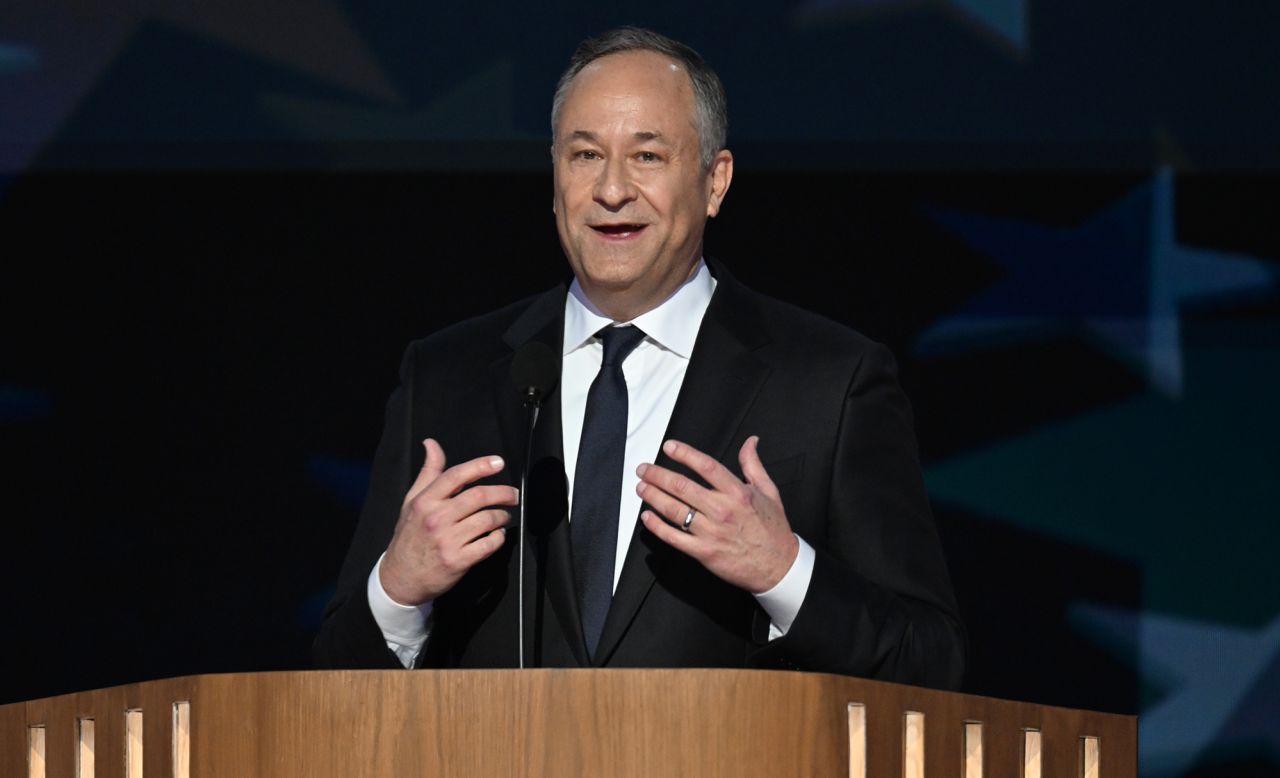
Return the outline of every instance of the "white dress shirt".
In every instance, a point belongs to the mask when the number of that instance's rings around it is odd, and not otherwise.
[[[658,453],[680,390],[699,329],[717,283],[701,260],[694,275],[660,305],[628,322],[615,322],[590,303],[575,279],[566,298],[560,394],[564,459],[571,505],[575,472],[588,391],[600,368],[604,351],[595,333],[610,325],[634,324],[647,335],[622,364],[629,404],[613,583],[616,588],[635,528],[642,502],[635,489],[639,481],[636,470],[641,463],[653,463]],[[380,559],[369,577],[367,589],[371,610],[389,647],[409,668],[427,638],[430,603],[408,607],[391,600],[379,582]],[[771,619],[769,639],[775,639],[787,633],[804,599],[813,572],[814,550],[801,538],[799,553],[790,570],[774,588],[754,596]]]

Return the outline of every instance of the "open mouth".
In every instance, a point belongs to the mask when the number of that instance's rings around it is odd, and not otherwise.
[[[621,239],[632,237],[640,233],[644,229],[646,225],[640,224],[623,223],[625,224],[618,224],[592,225],[592,229],[602,236],[610,238]]]

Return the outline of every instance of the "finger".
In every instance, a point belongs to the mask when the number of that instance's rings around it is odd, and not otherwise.
[[[694,506],[684,503],[664,492],[660,488],[642,481],[637,486],[637,492],[647,504],[653,508],[660,516],[678,528],[682,528],[689,511],[698,509]],[[705,517],[706,511],[700,511]]]
[[[436,499],[452,497],[469,484],[475,481],[499,472],[503,469],[504,463],[502,457],[494,456],[479,457],[444,470],[423,492]]]
[[[714,493],[689,478],[657,465],[643,464],[636,469],[642,483],[655,487],[671,497],[687,505],[698,509],[705,513],[711,511],[717,503]],[[742,488],[740,482],[737,487]]]
[[[519,492],[514,487],[503,485],[483,485],[470,487],[456,496],[441,499],[430,494],[430,488],[417,495],[409,505],[414,526],[431,535],[446,536],[457,541],[456,526],[468,517],[491,507],[518,504]],[[477,533],[473,533],[464,540],[470,540]]]
[[[468,513],[473,513],[487,507],[506,505],[516,506],[519,501],[519,490],[511,485],[480,485],[469,487],[457,495],[454,499],[458,501],[460,505],[472,508]]]
[[[745,441],[739,452],[739,460],[742,471],[748,483],[754,486],[767,496],[776,500],[780,500],[780,494],[763,465],[758,453],[759,437],[753,435]]]
[[[507,535],[503,529],[498,528],[484,535],[465,545],[459,553],[459,559],[468,569],[487,558],[501,548],[505,541]]]
[[[742,482],[730,471],[714,458],[684,443],[669,439],[663,445],[663,451],[675,461],[688,467],[714,489],[728,493],[741,486]]]
[[[436,440],[428,438],[423,441],[425,452],[424,462],[417,477],[406,494],[406,502],[412,499],[436,479],[444,469],[446,462],[445,454]]]
[[[497,529],[504,527],[511,523],[511,515],[508,511],[500,509],[491,509],[472,514],[461,521],[456,525],[454,531],[459,544],[464,545],[469,544]]]
[[[697,550],[699,541],[691,534],[673,527],[652,511],[644,510],[641,514],[641,522],[647,530],[664,542],[682,552],[697,559],[695,552]]]
[[[519,501],[519,493],[516,488],[504,485],[481,485],[468,488],[449,500],[441,514],[448,523],[458,523],[471,515],[492,507],[506,505],[515,506]]]

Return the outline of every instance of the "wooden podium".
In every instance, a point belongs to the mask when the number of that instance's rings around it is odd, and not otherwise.
[[[319,671],[195,676],[143,683],[0,706],[0,776],[59,778],[302,778],[550,776],[807,776],[992,778],[1133,778],[1136,774],[1137,718],[985,698],[831,675],[743,670],[545,670]]]

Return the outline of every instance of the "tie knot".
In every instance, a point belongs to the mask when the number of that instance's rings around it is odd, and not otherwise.
[[[622,327],[609,326],[602,329],[596,334],[602,341],[604,353],[603,360],[603,366],[609,366],[620,365],[645,337],[645,333],[633,325],[620,326]]]

